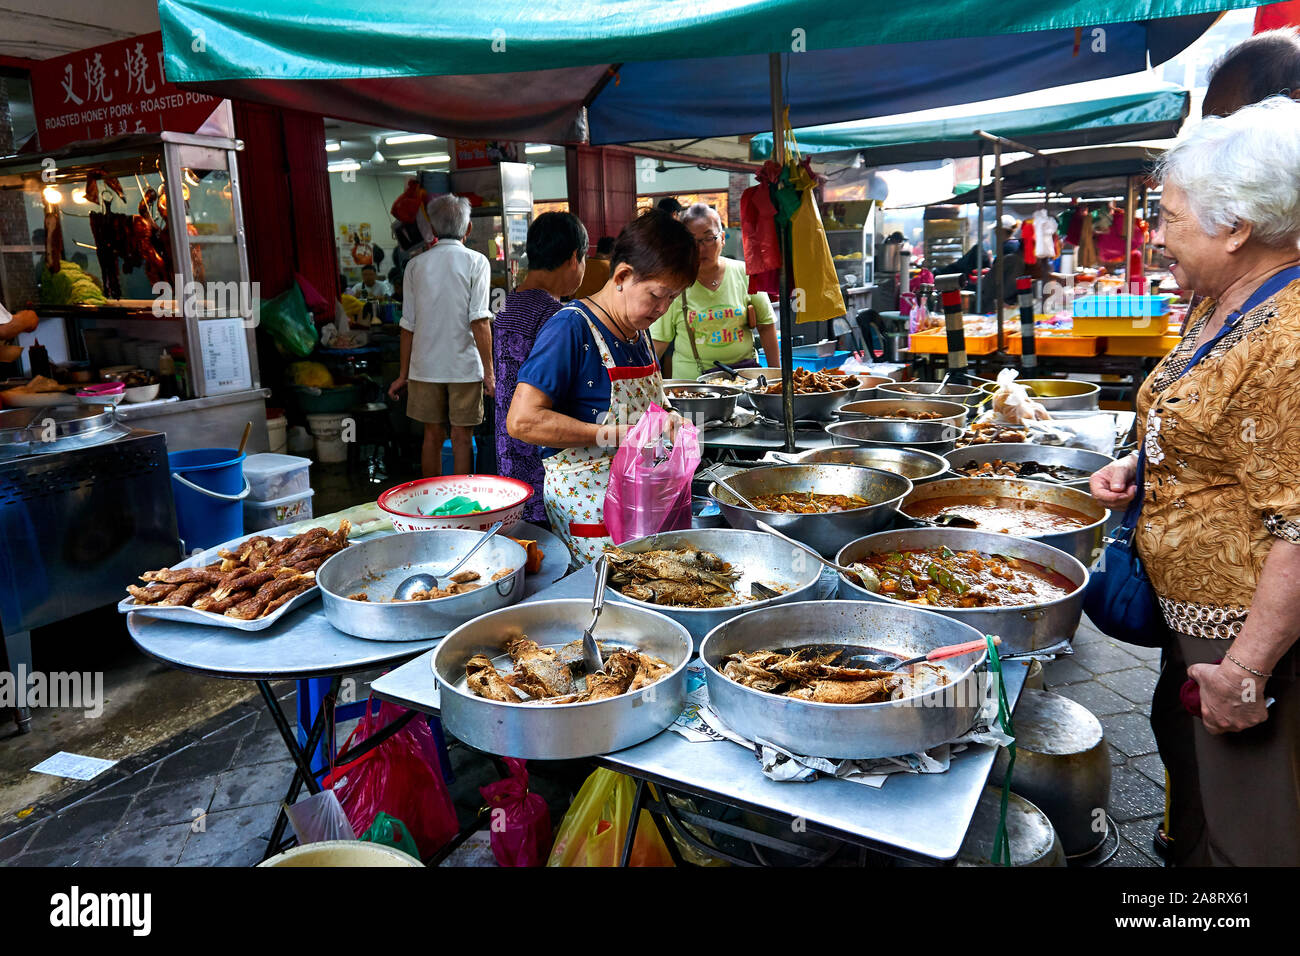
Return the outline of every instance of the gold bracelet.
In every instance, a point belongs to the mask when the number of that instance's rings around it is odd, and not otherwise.
[[[1274,675],[1270,673],[1264,673],[1246,665],[1231,655],[1231,652],[1225,652],[1225,658],[1245,670],[1258,677],[1266,679],[1270,678]]]

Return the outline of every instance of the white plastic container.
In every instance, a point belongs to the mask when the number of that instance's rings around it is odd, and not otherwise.
[[[246,531],[251,532],[276,527],[312,517],[312,498],[315,491],[309,490],[270,501],[254,501],[251,497],[244,500],[244,526]]]
[[[249,456],[244,461],[244,474],[250,485],[249,499],[260,502],[268,502],[310,490],[310,459],[276,453],[262,453]]]
[[[316,459],[322,463],[337,463],[347,461],[347,451],[342,436],[343,421],[350,416],[346,411],[341,413],[323,413],[307,415],[308,424],[315,442]]]
[[[267,427],[269,451],[274,454],[286,454],[288,446],[288,432],[287,419],[281,415],[276,417],[267,419]]]

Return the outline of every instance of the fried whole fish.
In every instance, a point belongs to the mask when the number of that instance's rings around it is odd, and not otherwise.
[[[586,700],[602,700],[622,695],[628,691],[640,667],[640,654],[619,647],[605,661],[605,667],[603,672],[587,676],[587,688],[584,696]]]
[[[733,653],[724,659],[721,669],[724,676],[744,686],[764,692],[805,700],[826,703],[870,703],[890,700],[901,690],[913,682],[909,675],[875,669],[839,667],[830,664],[841,652],[834,650],[816,652],[806,647],[790,653],[767,651]]]
[[[886,701],[892,698],[893,690],[901,684],[902,679],[898,676],[891,679],[882,678],[871,680],[850,681],[823,679],[818,679],[805,686],[790,692],[787,696],[817,702],[847,704],[870,703]]]
[[[607,648],[601,645],[605,666],[602,672],[581,678],[574,676],[583,672],[581,641],[575,641],[557,650],[540,646],[517,629],[512,629],[505,635],[504,648],[515,664],[514,671],[507,675],[500,674],[485,655],[474,655],[466,665],[467,685],[470,692],[482,697],[508,703],[520,703],[520,698],[511,688],[516,688],[528,695],[530,704],[566,704],[608,699],[649,686],[666,677],[672,670],[672,665],[650,654],[623,647]]]
[[[518,630],[513,630],[507,634],[505,649],[515,664],[518,677],[516,684],[535,698],[567,695],[576,692],[573,675],[569,667],[561,662],[555,650],[541,647]]]
[[[697,549],[659,550],[635,553],[609,546],[605,551],[610,567],[610,585],[629,597],[657,604],[688,607],[717,607],[734,603],[738,599],[733,585],[743,574],[714,553]]]
[[[471,692],[487,699],[513,703],[519,700],[518,696],[486,656],[478,653],[466,663],[467,685]]]

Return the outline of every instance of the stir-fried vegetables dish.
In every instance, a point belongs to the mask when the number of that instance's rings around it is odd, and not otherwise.
[[[956,552],[946,547],[888,552],[872,555],[853,565],[870,589],[888,597],[919,605],[959,608],[1040,604],[1061,598],[1075,590],[1075,585],[1059,573],[1031,561],[995,554],[984,554],[973,550]]]

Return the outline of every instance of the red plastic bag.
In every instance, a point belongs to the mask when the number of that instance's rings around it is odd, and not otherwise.
[[[741,212],[742,242],[746,271],[751,276],[781,269],[782,259],[775,219],[776,211],[771,199],[769,186],[764,182],[743,191],[741,197]]]
[[[552,834],[550,814],[545,800],[538,794],[529,792],[526,762],[515,758],[503,758],[511,774],[507,778],[480,788],[480,793],[492,809],[490,817],[490,843],[495,859],[500,866],[517,867],[543,867],[551,848]]]
[[[422,856],[427,858],[457,834],[459,827],[455,811],[438,763],[435,743],[426,721],[418,715],[391,737],[347,764],[336,767],[322,780],[322,788],[336,790],[355,833],[366,833],[378,813],[384,812],[403,821],[414,838]],[[364,741],[404,715],[406,709],[384,702],[375,716],[368,703],[365,713],[342,748],[346,753],[355,738]]]
[[[614,456],[604,507],[604,523],[615,544],[663,531],[689,529],[691,525],[691,485],[695,470],[701,459],[697,428],[687,420],[682,423],[671,446],[667,445],[668,412],[654,403],[632,428]]]

